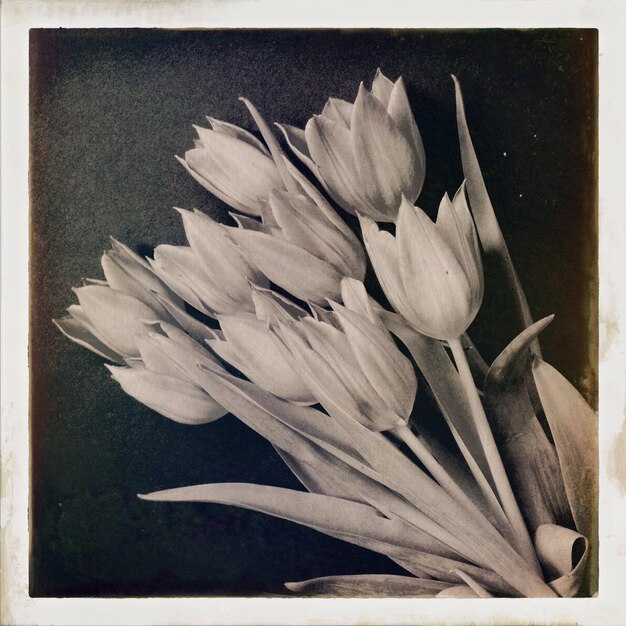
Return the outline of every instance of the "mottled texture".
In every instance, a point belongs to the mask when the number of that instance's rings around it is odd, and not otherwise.
[[[247,96],[268,119],[303,127],[310,114],[321,110],[328,95],[354,100],[360,80],[370,83],[378,66],[393,80],[402,73],[425,147],[428,173],[418,204],[433,216],[443,191],[455,192],[462,178],[456,135],[452,72],[462,83],[470,128],[488,189],[535,318],[556,312],[556,320],[541,339],[545,357],[586,395],[595,400],[596,318],[596,88],[597,36],[595,31],[259,31],[31,30],[31,264],[32,520],[31,595],[202,595],[285,593],[282,582],[326,575],[402,572],[387,559],[286,522],[225,506],[140,502],[135,494],[201,482],[245,481],[295,487],[299,485],[269,445],[231,416],[205,426],[191,427],[171,423],[127,397],[109,377],[100,358],[67,341],[51,324],[74,299],[70,289],[84,277],[101,277],[99,260],[111,234],[145,255],[158,243],[184,243],[180,217],[171,207],[198,208],[225,219],[226,207],[197,184],[173,158],[192,146],[193,124],[204,124],[204,114],[255,129],[238,96]],[[470,333],[489,361],[512,337],[512,312],[499,297],[498,275],[486,260],[486,300]]]

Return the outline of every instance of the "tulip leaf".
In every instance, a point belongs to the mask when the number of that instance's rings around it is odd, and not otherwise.
[[[529,346],[543,329],[552,321],[553,315],[537,322],[518,335],[496,359],[489,370],[485,383],[484,400],[500,450],[524,518],[532,531],[543,524],[566,524],[572,522],[556,452],[537,420],[527,390],[526,380],[531,366]]]
[[[575,531],[552,524],[541,525],[536,531],[534,540],[538,557],[550,582],[550,586],[562,597],[572,597],[576,595],[582,584],[589,555],[589,543],[587,539]]]
[[[431,579],[382,574],[371,574],[369,575],[352,575],[320,577],[298,582],[288,582],[284,585],[291,591],[306,595],[321,595],[351,597],[361,596],[370,597],[384,596],[389,597],[431,597],[452,585]]]
[[[313,463],[294,456],[278,448],[277,452],[300,481],[310,492],[344,498],[371,505],[381,511],[390,519],[395,519],[405,527],[404,535],[411,538],[415,550],[423,551],[450,558],[457,557],[456,553],[442,543],[413,525],[410,525],[401,518],[403,510],[402,500],[383,486],[369,479],[322,448],[313,444],[310,450],[315,459]],[[410,558],[407,554],[404,559]]]
[[[226,504],[261,512],[306,526],[327,533],[344,533],[352,536],[369,538],[399,546],[412,547],[410,541],[400,531],[400,525],[380,514],[373,507],[341,498],[263,485],[239,483],[216,483],[171,489],[139,496],[143,499],[156,501],[195,502]]]
[[[467,192],[481,243],[485,252],[495,254],[501,262],[516,297],[516,307],[520,320],[522,329],[530,326],[533,322],[529,307],[522,287],[514,267],[505,241],[497,220],[482,174],[475,151],[467,123],[460,84],[456,77],[452,76],[455,86],[456,111],[460,148],[463,170],[467,185]],[[537,340],[532,343],[533,352],[540,356],[539,344]]]
[[[590,539],[595,533],[594,520],[597,503],[597,490],[598,486],[597,465],[598,444],[597,439],[597,416],[580,394],[556,369],[541,359],[535,359],[533,373],[543,408],[554,440],[568,500],[578,532]]]
[[[441,591],[437,595],[438,598],[475,598],[479,597],[468,585],[465,584],[453,586]]]
[[[276,425],[276,420],[291,421],[293,426],[320,445],[327,445],[330,436],[333,448],[345,461],[362,470],[370,478],[375,477],[407,500],[413,513],[412,520],[422,530],[432,535],[478,565],[492,569],[525,595],[549,596],[553,593],[529,568],[489,522],[477,511],[470,511],[456,502],[380,433],[373,433],[353,419],[339,424],[328,416],[307,407],[296,406],[281,400],[245,381],[205,369],[204,388],[210,395],[275,445],[289,452],[297,433],[280,430]],[[366,462],[357,462],[359,454]],[[273,420],[266,419],[268,415],[277,418]],[[345,430],[342,436],[336,429]]]

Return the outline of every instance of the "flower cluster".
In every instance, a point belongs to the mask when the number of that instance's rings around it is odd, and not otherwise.
[[[270,442],[308,491],[233,483],[179,488],[141,496],[151,500],[218,502],[267,512],[386,555],[406,570],[406,577],[358,573],[285,584],[292,592],[320,594],[442,596],[570,596],[578,594],[586,571],[593,520],[586,498],[595,488],[593,450],[595,416],[571,385],[539,356],[538,336],[552,318],[525,325],[489,367],[481,360],[467,333],[482,304],[484,286],[481,251],[500,250],[498,258],[511,263],[482,180],[465,121],[460,89],[455,79],[461,155],[466,177],[452,198],[444,193],[434,223],[416,203],[425,178],[424,148],[402,79],[392,82],[378,70],[370,91],[361,84],[354,103],[334,98],[301,129],[280,124],[287,146],[316,179],[316,185],[295,165],[253,104],[242,98],[262,136],[209,117],[210,128],[198,127],[195,146],[177,159],[201,186],[232,208],[232,225],[221,224],[198,210],[179,209],[188,245],[158,245],[152,258],[143,259],[119,241],[101,258],[105,280],[89,280],[75,291],[78,300],[56,324],[67,337],[113,363],[106,366],[125,392],[165,417],[186,424],[205,424],[231,412]],[[457,446],[453,451],[423,426],[416,401],[418,376],[441,410],[441,419]],[[390,308],[372,298],[365,283],[369,260]],[[522,291],[516,282],[520,319],[531,320]],[[357,216],[360,234],[347,225],[338,209]]]

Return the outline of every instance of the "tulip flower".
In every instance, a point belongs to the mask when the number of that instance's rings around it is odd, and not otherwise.
[[[198,211],[192,212],[179,209],[190,246],[159,245],[155,250],[154,259],[150,261],[155,272],[166,284],[184,300],[206,315],[227,314],[242,310],[254,311],[248,280],[261,285],[267,285],[267,281],[261,272],[251,264],[228,236],[228,228]]]
[[[382,287],[392,306],[421,333],[439,339],[450,340],[459,338],[474,319],[483,298],[483,274],[477,236],[462,185],[451,202],[446,193],[440,204],[437,220],[434,224],[421,209],[413,206],[404,197],[400,206],[395,238],[390,232],[380,231],[374,222],[366,217],[360,218],[365,244]]]
[[[139,356],[136,337],[145,331],[143,321],[156,320],[175,321],[163,303],[166,302],[178,308],[183,303],[153,272],[148,262],[121,243],[113,239],[113,249],[104,253],[102,263],[106,281],[89,280],[86,285],[75,289],[80,304],[68,307],[69,315],[54,322],[69,339],[112,361],[117,362]]]
[[[231,207],[248,214],[260,215],[259,205],[261,200],[267,200],[272,190],[284,188],[276,166],[267,149],[256,137],[240,127],[208,117],[212,129],[195,126],[199,138],[195,142],[195,147],[185,153],[184,158],[176,157],[196,181]]]
[[[250,259],[271,281],[287,290],[299,299],[319,303],[325,302],[327,298],[339,298],[341,278],[345,276],[362,279],[366,268],[365,253],[359,240],[318,191],[291,164],[285,163],[296,185],[297,192],[274,190],[269,199],[269,204],[261,222],[234,216],[239,225],[238,229],[228,229],[232,239],[240,245]]]
[[[417,383],[410,361],[399,352],[383,325],[332,301],[336,325],[309,317],[290,323],[274,320],[272,329],[276,337],[276,344],[292,367],[300,376],[311,392],[330,414],[342,419],[355,419],[376,432],[391,429],[407,423],[414,401]]]
[[[370,92],[361,84],[354,104],[330,97],[321,114],[309,119],[304,131],[289,125],[280,126],[287,141],[294,152],[311,170],[334,200],[345,210],[353,214],[359,213],[377,221],[395,221],[402,196],[413,202],[417,199],[423,184],[425,173],[425,157],[422,141],[410,107],[402,77],[393,83],[378,70]]]
[[[207,341],[208,345],[222,358],[240,371],[250,380],[275,395],[298,404],[309,405],[317,403],[315,398],[286,360],[274,341],[268,322],[259,320],[254,314],[240,313],[236,315],[219,316],[221,331],[214,331],[214,338]]]
[[[140,402],[164,416],[182,424],[201,424],[211,422],[228,412],[210,397],[192,378],[197,375],[197,363],[202,363],[214,370],[221,368],[211,355],[182,331],[168,324],[162,322],[159,326],[162,333],[147,329],[137,340],[139,359],[128,359],[129,367],[107,366],[114,380],[118,382],[126,393]]]

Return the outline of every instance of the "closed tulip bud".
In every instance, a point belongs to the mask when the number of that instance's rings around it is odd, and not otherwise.
[[[330,414],[340,419],[355,419],[375,431],[389,430],[407,422],[413,405],[417,383],[410,363],[399,351],[384,329],[355,312],[333,302],[338,324],[334,325],[308,317],[298,322],[286,323],[275,321],[271,327],[276,337],[276,344],[281,350],[287,361],[309,388],[312,394]]]
[[[137,339],[140,360],[129,360],[130,367],[119,367],[107,366],[112,376],[130,396],[164,416],[182,424],[201,424],[211,422],[228,412],[210,397],[192,378],[197,375],[197,364],[200,363],[214,370],[220,367],[211,355],[182,331],[170,325],[163,323],[154,327],[160,326],[161,332],[147,331]]]
[[[289,171],[297,185],[298,192],[275,190],[270,196],[269,203],[261,223],[252,220],[235,217],[240,227],[229,231],[233,240],[239,244],[251,260],[271,281],[287,290],[299,299],[318,303],[325,302],[327,298],[339,298],[341,278],[345,276],[361,279],[365,276],[366,263],[363,247],[355,235],[324,199],[322,195],[291,165]]]
[[[330,98],[322,113],[309,120],[304,131],[288,125],[280,126],[294,152],[312,171],[335,201],[345,210],[353,214],[361,213],[377,221],[395,221],[402,195],[414,202],[421,190],[425,174],[425,159],[422,141],[410,107],[402,77],[393,83],[378,70],[370,92],[361,84],[354,104],[338,99]]]
[[[148,262],[121,243],[113,239],[113,249],[104,253],[102,263],[106,281],[89,280],[86,285],[74,290],[79,300],[79,304],[68,307],[69,316],[54,321],[59,329],[70,339],[111,361],[122,362],[126,358],[137,358],[138,352],[136,337],[145,331],[144,321],[163,320],[169,322],[175,321],[165,305],[179,308],[183,302],[153,272]]]
[[[277,169],[267,149],[258,139],[248,132],[234,125],[207,117],[212,128],[195,127],[199,137],[194,148],[186,152],[184,158],[176,157],[192,176],[204,187],[230,206],[242,212],[254,215],[260,215],[259,208],[260,201],[267,200],[273,189],[283,189],[283,184]]]
[[[183,299],[198,310],[208,315],[229,314],[241,310],[254,311],[248,280],[263,285],[267,285],[267,281],[261,272],[251,264],[228,236],[227,227],[198,212],[179,210],[182,216],[186,235],[190,246],[159,245],[155,250],[154,258],[151,262],[153,269],[166,284]]]
[[[361,222],[365,243],[380,283],[392,306],[421,333],[442,340],[456,339],[462,335],[473,320],[481,304],[483,295],[483,272],[477,236],[462,185],[451,202],[447,195],[441,201],[437,220],[434,224],[421,209],[413,206],[404,198],[400,207],[395,236],[381,230],[368,218],[361,218]]]
[[[260,320],[253,314],[241,313],[237,315],[219,316],[221,332],[216,332],[213,340],[207,340],[208,345],[222,358],[240,371],[253,382],[275,395],[295,403],[309,405],[317,402],[308,388],[288,363],[275,343],[267,321]]]

